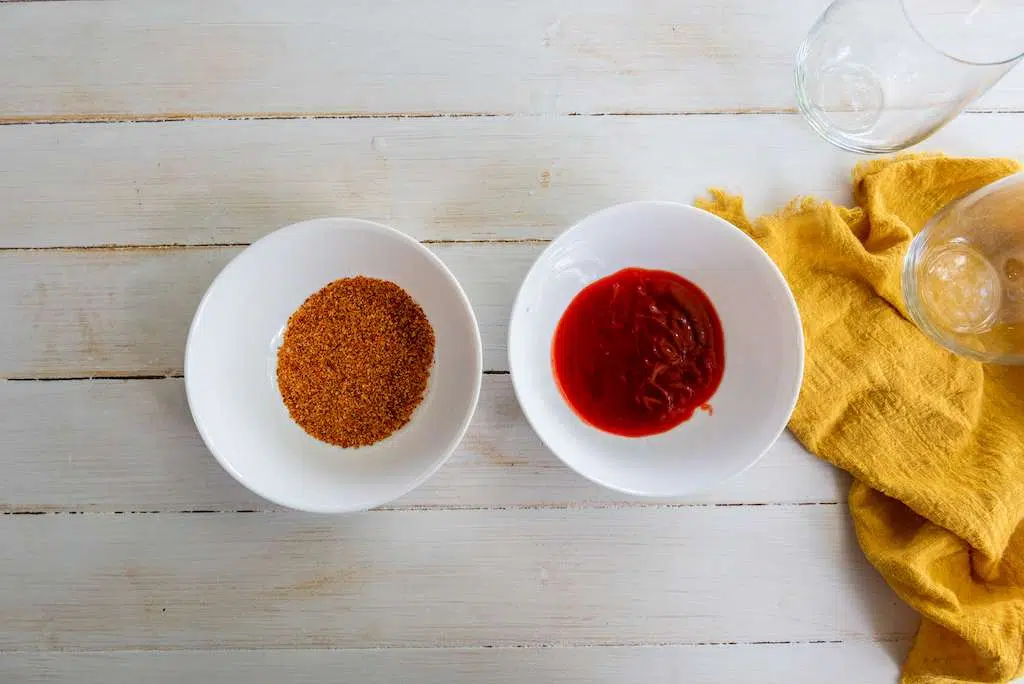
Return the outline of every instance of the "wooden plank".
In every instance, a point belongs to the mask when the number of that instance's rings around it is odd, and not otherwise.
[[[789,106],[793,103],[791,64],[798,42],[822,6],[821,0],[799,0],[782,12],[752,0],[702,0],[690,3],[656,0],[639,7],[625,0],[598,0],[583,7],[568,0],[499,0],[482,4],[446,0],[425,5],[361,0],[339,4],[328,0],[183,2],[148,1],[128,3],[94,2],[13,4],[0,7],[0,41],[7,57],[0,72],[0,90],[6,94],[3,113],[7,119],[135,115],[170,117],[192,114],[253,113],[264,114],[414,112],[489,112],[538,113],[713,110]]]
[[[618,117],[518,117],[257,121],[198,121],[170,123],[48,126],[0,126],[0,202],[6,216],[0,227],[0,248],[104,245],[248,243],[283,225],[315,216],[348,215],[383,221],[424,240],[552,238],[580,218],[609,204],[638,199],[665,199],[689,202],[713,185],[744,193],[752,212],[770,211],[802,193],[842,202],[849,199],[849,171],[859,158],[822,142],[797,115]],[[964,115],[926,144],[955,154],[1024,156],[1024,143],[1018,134],[1024,115]]]
[[[0,127],[0,184],[0,201],[8,217],[0,227],[0,247],[34,247],[133,244],[248,243],[283,225],[314,216],[350,215],[383,221],[422,239],[493,239],[550,238],[590,212],[614,203],[641,198],[675,199],[688,202],[714,184],[748,190],[755,205],[776,206],[800,191],[844,198],[852,155],[823,144],[797,116],[769,115],[745,117],[525,117],[256,121],[196,121],[175,123]]]
[[[180,375],[189,324],[203,293],[223,266],[242,249],[234,247],[178,249],[50,250],[0,252],[0,335],[0,377],[90,377],[98,375]],[[507,370],[506,345],[508,319],[518,285],[544,245],[528,243],[512,244],[480,243],[431,246],[460,280],[474,306],[483,337],[485,369]]]
[[[482,4],[448,0],[421,5],[395,1],[265,0],[178,1],[148,0],[135,2],[16,3],[0,6],[0,41],[6,57],[0,70],[0,91],[5,93],[2,115],[6,120],[119,117],[184,117],[194,115],[288,115],[318,113],[460,113],[679,112],[793,108],[792,63],[798,45],[826,3],[822,0],[792,0],[784,5],[748,0],[649,0],[641,5],[624,0],[594,0],[583,6],[568,0],[496,0]],[[1017,71],[982,103],[986,107],[1019,108],[1024,102],[1024,73]]]
[[[0,516],[0,650],[99,650],[249,648],[359,648],[467,646],[621,645],[881,639],[910,636],[917,621],[860,555],[842,507],[836,506],[720,507],[491,511],[384,511],[339,518],[284,513],[214,514]]]
[[[4,478],[0,478],[0,511],[104,511],[271,510],[275,508],[239,485],[220,468],[199,439],[187,408],[182,379],[158,380],[38,382],[0,382],[0,432],[5,440]],[[544,447],[523,418],[508,376],[485,375],[480,403],[471,428],[450,462],[424,485],[388,507],[397,508],[468,508],[630,506],[657,502],[625,496],[593,484],[568,469]],[[787,432],[766,456],[750,470],[702,496],[688,499],[687,503],[823,503],[844,501],[849,480],[838,471],[808,454]]]
[[[825,672],[831,684],[895,683],[908,641],[891,643],[854,642],[807,644],[713,645],[515,649],[460,649],[302,650],[79,653],[7,653],[0,657],[0,679],[11,682],[30,681],[63,682],[78,684],[177,684],[182,681],[217,682],[224,684],[309,684],[327,681],[348,681],[363,684],[389,684],[406,681],[422,684],[521,684],[525,682],[558,682],[562,684],[608,684],[626,682],[685,682],[689,684],[749,684],[754,677],[759,684],[821,684]]]

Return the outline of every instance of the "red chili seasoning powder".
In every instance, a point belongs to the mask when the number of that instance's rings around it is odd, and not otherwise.
[[[720,319],[706,294],[696,285],[677,274],[630,267],[590,284],[573,299],[556,328],[552,350],[554,376],[565,399],[581,419],[606,432],[629,437],[647,436],[668,431],[691,417],[696,410],[705,406],[720,384],[724,369],[724,343]]]
[[[386,438],[407,423],[425,394],[435,351],[435,334],[423,310],[401,287],[389,281],[360,276],[334,281],[309,297],[289,319],[277,359],[277,379],[282,398],[293,420],[314,438],[342,447],[367,446]]]

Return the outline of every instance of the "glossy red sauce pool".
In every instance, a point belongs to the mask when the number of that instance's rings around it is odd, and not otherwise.
[[[590,284],[573,299],[556,327],[552,350],[554,376],[565,399],[581,419],[601,430],[622,436],[639,437],[666,432],[691,417],[696,409],[705,407],[720,384],[724,369],[724,345],[721,323],[712,303],[700,288],[679,275],[664,271],[628,268]]]

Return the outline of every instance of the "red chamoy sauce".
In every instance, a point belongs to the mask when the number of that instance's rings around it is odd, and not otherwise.
[[[711,410],[708,402],[720,384],[724,369],[724,347],[721,323],[711,301],[699,287],[675,273],[629,267],[586,286],[573,300],[556,327],[552,352],[554,375],[564,398],[581,419],[599,429],[621,436],[640,437],[666,432],[690,418],[697,409]]]

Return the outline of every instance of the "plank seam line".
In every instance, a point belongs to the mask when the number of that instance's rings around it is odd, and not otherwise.
[[[831,645],[866,643],[880,644],[887,643],[902,643],[912,641],[913,635],[894,634],[876,636],[860,639],[822,639],[676,642],[671,641],[641,642],[617,641],[569,641],[503,644],[469,644],[447,643],[443,645],[397,645],[334,647],[272,646],[261,648],[199,648],[193,647],[173,648],[99,649],[51,648],[43,649],[0,649],[0,654],[38,654],[55,653],[85,655],[97,655],[125,653],[259,653],[268,651],[291,652],[384,652],[396,650],[422,651],[472,650],[590,649],[613,648],[651,648],[680,647],[684,648],[754,646]]]
[[[139,374],[119,375],[101,374],[76,376],[42,377],[18,376],[3,378],[4,381],[15,382],[55,382],[88,381],[143,380],[181,379],[185,376],[180,371],[168,374]]]
[[[754,502],[671,502],[613,501],[584,501],[515,504],[503,505],[447,505],[430,504],[384,505],[372,510],[379,511],[518,511],[526,510],[555,511],[610,510],[628,510],[635,509],[664,510],[701,508],[806,507],[827,507],[840,505],[839,501]]]
[[[578,502],[496,505],[462,505],[420,504],[381,506],[365,513],[370,514],[385,512],[475,512],[528,511],[580,511],[605,510],[662,510],[704,508],[758,508],[833,507],[841,504],[837,501],[791,502],[706,503],[702,502],[657,503],[637,502],[603,502],[582,501]],[[53,510],[26,508],[0,511],[0,515],[11,516],[79,515],[86,516],[193,514],[199,515],[270,514],[284,513],[288,511],[273,508],[257,509],[253,508],[237,509],[127,510],[104,511],[76,510]]]
[[[75,375],[51,377],[27,376],[15,376],[0,378],[0,382],[4,381],[20,383],[41,382],[67,382],[90,381],[154,380],[177,379],[185,378],[183,372],[173,372],[168,374],[127,374],[123,375],[111,374],[103,374]],[[496,376],[510,375],[510,370],[483,370],[482,375]]]
[[[0,116],[0,126],[35,125],[117,124],[132,123],[179,123],[208,120],[223,121],[290,121],[313,120],[369,120],[511,118],[616,117],[763,116],[798,116],[798,109],[791,107],[767,107],[673,111],[628,111],[544,113],[478,112],[269,112],[232,113],[228,112],[139,114],[75,114],[51,116]],[[962,114],[1009,115],[1024,113],[1024,109],[1016,107],[969,108]],[[75,1],[77,0],[12,0],[18,2]],[[2,4],[11,0],[0,0]]]
[[[792,115],[798,114],[796,108],[750,107],[717,109],[669,111],[612,111],[548,113],[544,112],[489,112],[485,111],[443,112],[417,112],[413,111],[369,112],[326,111],[316,112],[176,112],[154,113],[107,113],[47,115],[0,115],[0,125],[54,125],[77,124],[158,123],[170,123],[209,120],[236,121],[326,120],[421,119],[596,117],[659,117]]]
[[[211,242],[209,243],[171,243],[141,244],[137,245],[116,243],[103,243],[91,245],[18,246],[0,246],[0,252],[67,252],[71,253],[87,251],[121,251],[125,252],[146,251],[195,250],[221,248],[242,248],[250,246],[252,242]],[[552,241],[547,238],[484,238],[482,239],[424,239],[419,241],[423,244],[443,246],[448,245],[546,245]],[[62,0],[45,0],[49,1],[64,1]]]
[[[122,251],[129,252],[187,250],[195,250],[215,248],[234,248],[251,246],[251,242],[225,242],[223,243],[166,243],[134,245],[115,243],[103,243],[91,245],[18,246],[0,246],[0,252],[70,252],[95,251]],[[66,1],[64,0],[31,0],[35,1]]]

